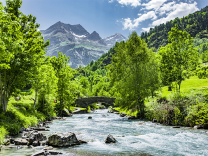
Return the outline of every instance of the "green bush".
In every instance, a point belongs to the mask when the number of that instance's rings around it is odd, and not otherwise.
[[[186,122],[191,126],[193,126],[199,124],[208,125],[208,103],[198,103],[198,104],[190,106],[188,109],[188,114],[186,118]]]
[[[4,127],[0,127],[0,145],[3,144],[5,137],[8,133],[6,129]]]
[[[38,102],[36,106],[37,110],[45,115],[45,116],[48,120],[51,116],[52,117],[56,116],[56,113],[54,111],[55,107],[55,103],[54,105],[53,101],[49,101],[46,97],[46,91],[44,89],[40,89],[42,90],[39,90],[38,98]]]
[[[196,73],[197,71],[197,75],[199,79],[204,79],[208,78],[208,66],[200,66],[202,67],[197,68]]]

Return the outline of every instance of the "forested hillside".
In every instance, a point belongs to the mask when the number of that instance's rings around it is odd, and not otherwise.
[[[180,19],[178,18],[173,19],[175,20],[168,21],[165,25],[165,23],[158,25],[160,26],[155,26],[154,28],[150,28],[149,32],[142,32],[141,34],[141,38],[145,40],[145,41],[148,45],[149,48],[153,47],[157,49],[162,46],[163,46],[167,45],[168,41],[168,33],[171,29],[173,27],[177,24],[180,30],[187,31],[191,36],[191,37],[208,38],[208,31],[207,33],[208,27],[208,6],[196,12]]]

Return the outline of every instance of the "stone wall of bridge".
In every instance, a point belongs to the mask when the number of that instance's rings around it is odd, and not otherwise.
[[[78,107],[86,108],[90,105],[94,103],[103,102],[108,104],[112,106],[114,106],[114,104],[113,104],[116,98],[112,97],[101,97],[98,96],[94,97],[88,97],[76,99],[75,103],[77,106]]]

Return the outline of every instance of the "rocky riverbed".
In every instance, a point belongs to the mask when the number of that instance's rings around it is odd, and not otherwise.
[[[15,146],[11,145],[3,148],[0,155],[14,156],[28,156],[39,152],[52,151],[63,153],[58,155],[65,155],[63,156],[72,155],[146,155],[208,155],[208,131],[203,129],[198,130],[188,127],[175,128],[171,126],[164,126],[160,124],[137,119],[135,120],[129,120],[124,114],[120,115],[113,113],[107,113],[108,110],[104,110],[97,110],[93,113],[87,114],[74,114],[72,117],[68,117],[64,120],[55,120],[50,124],[48,126],[50,131],[42,131],[42,138],[47,137],[47,139],[54,134],[56,134],[57,138],[63,138],[67,141],[66,133],[76,137],[79,143],[75,140],[78,144],[73,146],[59,147],[52,145],[31,146],[23,145]],[[53,148],[53,150],[44,150],[44,148]],[[88,143],[81,144],[80,140]],[[107,143],[110,139],[113,143]],[[91,115],[91,119],[87,118]]]

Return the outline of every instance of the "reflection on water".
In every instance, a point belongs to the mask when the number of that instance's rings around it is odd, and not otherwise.
[[[172,155],[177,156],[188,155],[186,156],[203,155],[208,155],[208,138],[207,131],[203,130],[194,130],[190,128],[185,128],[175,129],[171,127],[167,126],[163,126],[158,124],[149,122],[145,122],[137,120],[131,121],[124,118],[119,117],[119,115],[107,113],[107,110],[98,110],[94,113],[90,114],[74,114],[73,116],[61,121],[55,120],[50,126],[50,132],[43,132],[47,135],[51,134],[55,132],[74,132],[78,139],[88,141],[88,144],[84,144],[77,146],[64,148],[54,149],[63,152],[65,156],[72,155],[106,155],[104,156],[113,155],[120,155],[129,156],[140,155],[144,156],[149,155],[162,155],[167,156]],[[37,147],[32,149],[27,147],[17,150],[16,147],[6,147],[10,149],[3,150],[0,155],[17,156],[30,155],[38,151],[44,147]],[[108,134],[112,135],[117,139],[118,143],[114,144],[105,144],[104,142]],[[88,116],[92,116],[92,119],[88,119]]]

